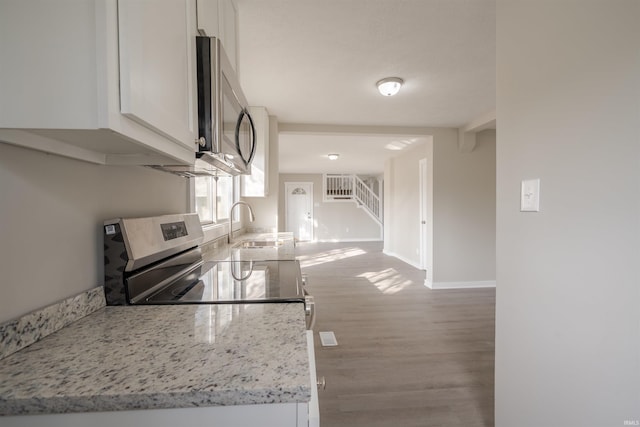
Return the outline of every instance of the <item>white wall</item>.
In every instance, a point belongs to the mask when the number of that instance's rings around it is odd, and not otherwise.
[[[94,165],[0,143],[0,289],[2,293],[0,300],[0,323],[104,283],[103,270],[102,226],[104,220],[121,216],[143,216],[184,212],[187,206],[187,180],[147,168],[130,166],[122,167]]]
[[[247,232],[274,232],[278,231],[278,214],[279,184],[279,139],[278,122],[276,116],[269,116],[269,194],[265,197],[246,197],[242,199],[249,203],[253,208],[255,215],[255,220],[253,223],[246,221]]]
[[[497,271],[495,415],[497,427],[558,426],[569,427],[638,425],[640,421],[640,24],[640,2],[633,0],[497,0],[497,120],[499,128],[497,146]],[[519,213],[520,180],[541,178],[541,212]]]
[[[434,268],[433,287],[488,285],[494,284],[495,279],[496,185],[496,130],[487,130],[476,134],[476,145],[472,152],[465,153],[460,151],[450,135],[445,139],[439,138],[434,145],[433,199],[434,231]]]
[[[324,202],[322,194],[323,188],[323,174],[280,174],[280,189],[281,199],[279,203],[279,229],[285,232],[285,202],[286,194],[284,187],[284,182],[312,182],[314,195],[314,239],[318,241],[370,241],[381,240],[380,227],[363,209],[358,207],[354,202]]]
[[[431,143],[408,151],[388,161],[385,170],[385,252],[418,267],[422,264],[419,257],[420,231],[419,204],[419,160],[427,157],[428,171],[427,194],[428,214],[426,219],[429,232],[427,246],[433,252],[427,256],[426,271],[426,285],[435,288],[482,286],[495,286],[495,202],[496,198],[495,181],[496,161],[495,130],[487,130],[478,134],[476,148],[467,154],[458,149],[457,131],[453,129],[430,129],[433,139]]]
[[[430,143],[412,148],[401,155],[388,160],[385,165],[384,194],[384,217],[385,221],[384,240],[384,252],[389,255],[395,256],[416,267],[420,267],[419,247],[420,241],[420,231],[419,178],[419,160],[425,158],[432,158],[432,148]]]

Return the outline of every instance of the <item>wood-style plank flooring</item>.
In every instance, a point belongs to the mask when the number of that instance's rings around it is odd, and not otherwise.
[[[315,332],[317,374],[326,378],[326,389],[319,392],[321,427],[413,427],[493,426],[494,350],[495,289],[443,290],[432,291],[424,286],[424,272],[382,252],[382,244],[377,242],[360,243],[299,243],[295,251],[305,273],[309,276],[308,289],[315,299],[317,308]],[[318,331],[334,331],[338,342],[338,347],[321,347]]]

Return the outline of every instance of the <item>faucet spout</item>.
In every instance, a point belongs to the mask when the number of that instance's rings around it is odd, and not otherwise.
[[[251,222],[255,222],[255,216],[252,207],[246,202],[242,201],[238,201],[232,205],[229,212],[228,237],[228,244],[232,243],[232,222],[233,218],[232,216],[234,208],[239,205],[244,205],[248,208],[249,212],[249,218]]]

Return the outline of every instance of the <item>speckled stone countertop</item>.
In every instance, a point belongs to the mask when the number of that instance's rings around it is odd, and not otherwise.
[[[273,403],[309,402],[311,390],[303,308],[299,303],[285,304],[249,304],[104,307],[0,361],[0,415],[10,415],[147,409]]]
[[[280,232],[278,233],[250,233],[241,235],[234,238],[234,242],[230,245],[224,244],[219,247],[203,246],[203,256],[206,261],[221,261],[234,260],[239,261],[262,260],[295,260],[295,245],[293,233],[287,232]],[[277,246],[242,248],[242,243],[247,241],[277,241],[281,243]]]
[[[105,300],[104,287],[99,286],[80,294],[27,314],[19,318],[0,324],[0,360],[9,355],[51,334],[105,306]]]

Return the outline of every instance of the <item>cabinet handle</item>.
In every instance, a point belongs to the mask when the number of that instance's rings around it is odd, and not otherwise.
[[[198,145],[202,147],[204,147],[206,144],[206,139],[204,137],[200,137],[194,142]]]
[[[324,376],[323,376],[317,379],[317,386],[319,390],[325,390],[326,388],[326,380]]]

